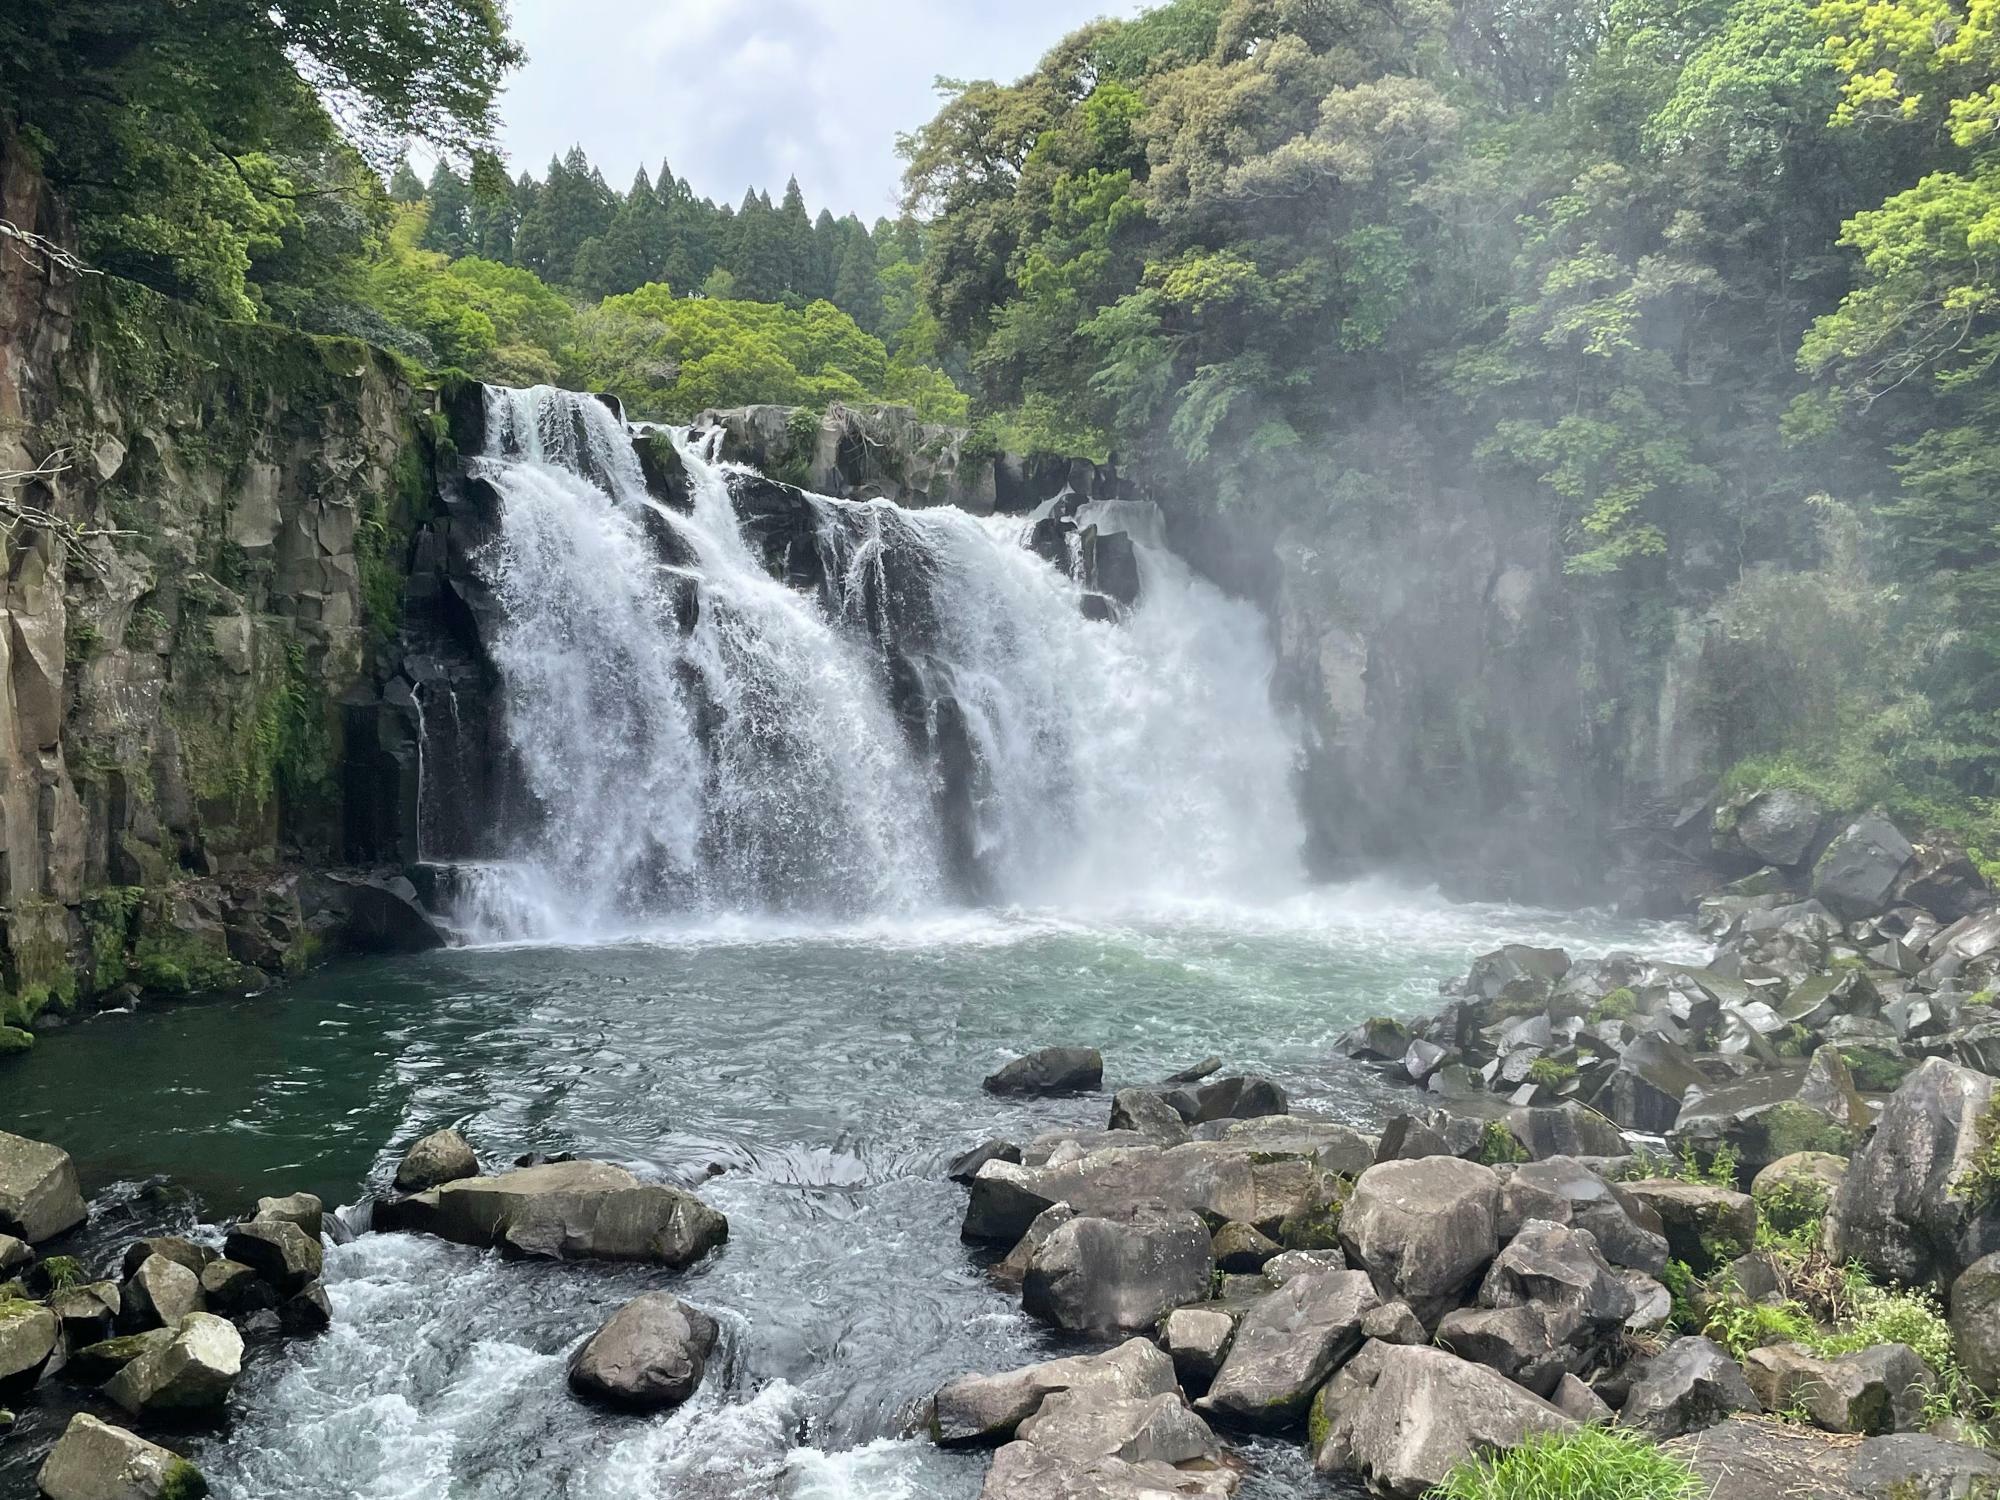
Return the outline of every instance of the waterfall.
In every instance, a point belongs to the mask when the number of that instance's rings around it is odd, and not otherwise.
[[[505,738],[533,813],[507,832],[509,859],[458,870],[454,883],[466,929],[481,939],[613,936],[702,915],[891,916],[966,901],[1047,906],[1276,894],[1298,883],[1300,829],[1290,788],[1296,749],[1268,699],[1273,653],[1256,610],[1224,595],[1158,545],[1139,544],[1140,602],[1119,621],[1085,618],[1081,584],[1025,547],[1024,520],[806,497],[763,484],[770,513],[745,514],[745,471],[721,464],[685,433],[669,434],[688,476],[692,505],[666,504],[649,491],[630,430],[607,404],[591,397],[541,388],[487,393],[487,452],[471,466],[501,497],[499,532],[477,563],[501,610],[490,652],[500,674]]]

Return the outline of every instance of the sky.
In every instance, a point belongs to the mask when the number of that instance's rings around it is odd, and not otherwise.
[[[529,56],[502,96],[502,141],[511,171],[543,172],[550,157],[578,143],[612,186],[623,192],[640,164],[655,174],[663,157],[704,196],[735,204],[750,185],[780,194],[788,177],[797,175],[810,207],[872,218],[895,212],[901,165],[894,151],[895,135],[926,122],[936,110],[935,77],[1014,79],[1028,72],[1059,37],[1099,15],[1127,16],[1145,7],[1136,0],[511,0],[513,29]]]

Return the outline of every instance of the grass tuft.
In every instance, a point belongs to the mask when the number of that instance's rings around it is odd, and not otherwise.
[[[1708,1489],[1686,1463],[1661,1451],[1650,1441],[1633,1433],[1588,1425],[1569,1432],[1541,1435],[1502,1455],[1463,1460],[1428,1495],[1426,1500],[1702,1500]]]

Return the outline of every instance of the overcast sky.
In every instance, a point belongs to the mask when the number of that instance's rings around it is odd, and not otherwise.
[[[514,30],[530,56],[503,95],[503,141],[512,171],[543,171],[550,157],[577,143],[620,192],[641,163],[655,173],[663,157],[703,195],[734,203],[752,185],[778,193],[795,173],[813,210],[855,211],[867,219],[894,211],[900,174],[893,138],[929,119],[935,111],[934,77],[1017,79],[1064,33],[1097,16],[1131,14],[1145,7],[1136,0],[511,0]]]

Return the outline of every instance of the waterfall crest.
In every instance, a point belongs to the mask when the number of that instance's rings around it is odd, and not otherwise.
[[[487,451],[468,466],[499,495],[499,532],[476,561],[499,609],[489,649],[500,678],[504,736],[526,809],[502,837],[506,858],[459,866],[458,917],[475,940],[582,939],[637,933],[673,921],[740,912],[847,920],[967,903],[1122,906],[1164,899],[1279,894],[1298,885],[1300,829],[1289,783],[1298,752],[1269,700],[1273,657],[1261,618],[1143,539],[1134,548],[1142,591],[1123,619],[1086,618],[1082,584],[1026,546],[1030,520],[805,496],[713,459],[702,440],[680,431],[644,438],[671,443],[687,476],[687,504],[663,502],[648,486],[630,428],[598,398],[542,388],[487,392]]]

